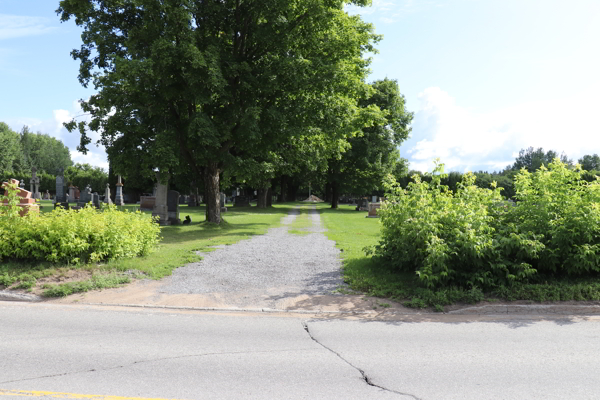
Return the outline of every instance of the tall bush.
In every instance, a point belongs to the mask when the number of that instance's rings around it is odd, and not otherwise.
[[[431,182],[422,181],[417,174],[404,190],[391,178],[387,185],[388,200],[381,209],[382,239],[374,252],[388,263],[403,271],[414,271],[426,287],[455,286],[490,288],[517,281],[527,281],[538,276],[576,274],[600,270],[599,189],[599,182],[587,183],[580,178],[581,169],[571,170],[557,159],[548,168],[544,167],[532,174],[523,169],[517,176],[515,183],[518,205],[514,206],[500,195],[501,188],[485,189],[475,186],[475,176],[470,173],[464,174],[454,193],[441,183],[445,176],[442,164],[436,161],[436,168],[430,176]]]
[[[79,263],[147,255],[159,241],[160,229],[149,215],[138,212],[128,212],[118,211],[114,205],[99,211],[89,206],[80,210],[65,210],[58,208],[50,213],[30,213],[23,217],[18,216],[17,206],[3,206],[0,215],[0,258],[43,260],[54,262]],[[11,189],[8,198],[10,202],[15,203]]]

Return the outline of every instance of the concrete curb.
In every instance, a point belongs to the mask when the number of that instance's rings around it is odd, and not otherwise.
[[[35,295],[16,293],[8,291],[0,291],[0,301],[10,301],[33,302],[39,302],[43,300],[43,298],[39,296]]]
[[[468,307],[447,312],[447,314],[456,315],[544,315],[600,315],[600,305],[568,305],[552,304],[548,305],[536,304],[531,305],[489,305]]]

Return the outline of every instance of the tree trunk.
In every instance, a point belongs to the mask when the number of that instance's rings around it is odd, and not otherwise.
[[[220,209],[219,186],[219,177],[220,169],[218,163],[214,162],[208,164],[205,169],[204,179],[205,189],[206,217],[206,221],[218,224],[221,222]]]
[[[288,194],[288,201],[296,201],[298,186],[294,184],[288,184],[287,192]]]
[[[332,199],[331,192],[331,188],[332,188],[330,183],[328,181],[325,186],[325,197],[324,201],[327,202],[331,202],[331,197]]]
[[[338,183],[339,182],[335,181],[331,183],[332,189],[331,208],[333,209],[337,209],[338,207],[339,193]]]
[[[257,191],[257,207],[260,208],[267,208],[267,203],[268,189],[266,188],[259,188]]]
[[[286,202],[287,181],[287,176],[283,175],[282,175],[280,179],[280,193],[281,193],[278,200],[279,203],[283,203]]]
[[[271,187],[267,190],[267,194],[266,205],[268,207],[272,207],[272,197],[273,199],[272,191],[272,187]]]

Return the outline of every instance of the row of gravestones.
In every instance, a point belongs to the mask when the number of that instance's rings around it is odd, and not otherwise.
[[[64,168],[59,168],[56,178],[56,188],[55,207],[60,204],[64,208],[69,208],[69,195],[66,191],[66,188],[64,174]],[[91,202],[96,208],[100,208],[100,199],[97,192],[92,193],[90,185],[87,185],[83,193],[80,193],[79,200],[77,203],[77,207],[82,207]],[[124,205],[121,176],[119,174],[116,186],[117,190],[116,189],[115,204],[118,205]],[[112,204],[110,189],[108,182],[105,191],[104,202],[108,204]],[[33,174],[32,183],[34,178],[37,178],[37,182],[39,186],[39,179],[35,175],[35,168],[32,170]]]

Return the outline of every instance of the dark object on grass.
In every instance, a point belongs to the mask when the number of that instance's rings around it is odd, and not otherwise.
[[[183,220],[183,225],[186,225],[191,223],[191,219],[189,215],[188,214],[185,218],[184,222]]]

